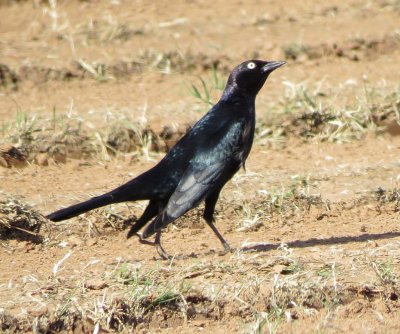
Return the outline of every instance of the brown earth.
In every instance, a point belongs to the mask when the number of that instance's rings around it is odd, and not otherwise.
[[[397,122],[399,113],[400,7],[399,0],[353,1],[196,1],[0,1],[0,145],[0,198],[17,198],[44,214],[112,189],[154,165],[169,146],[166,138],[161,145],[129,147],[115,155],[99,152],[100,138],[114,122],[128,119],[149,128],[154,139],[160,137],[165,126],[178,132],[202,116],[208,107],[190,94],[190,84],[200,85],[199,76],[211,85],[213,72],[225,78],[230,69],[248,58],[285,59],[288,63],[271,76],[257,98],[258,134],[245,168],[225,187],[217,208],[217,225],[237,252],[220,255],[221,246],[201,220],[201,206],[163,233],[164,246],[171,254],[191,256],[162,262],[153,247],[139,243],[136,238],[128,239],[120,216],[140,215],[144,203],[114,206],[58,224],[43,223],[40,234],[45,238],[38,243],[0,229],[0,332],[122,332],[292,333],[400,333],[400,231],[398,227],[400,139]],[[302,122],[308,110],[296,94],[302,86],[328,108],[315,116],[331,110],[348,110],[340,120],[350,120],[346,129],[327,120],[309,129]],[[46,128],[56,127],[56,115],[78,126],[86,136],[77,143],[58,137],[40,149]],[[350,117],[365,98],[372,109],[365,124]],[[7,199],[0,204],[0,228],[6,217]],[[27,162],[14,167],[13,158],[26,155]],[[22,134],[33,136],[27,152]],[[221,90],[213,89],[210,97],[215,102]],[[61,144],[63,148],[51,150],[51,145]],[[365,92],[373,88],[374,96]]]

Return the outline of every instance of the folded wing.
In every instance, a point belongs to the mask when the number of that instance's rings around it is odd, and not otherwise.
[[[171,196],[163,211],[150,223],[143,233],[143,237],[147,238],[196,206],[215,190],[221,188],[233,175],[240,167],[243,148],[242,136],[244,125],[241,121],[234,124],[230,124],[228,128],[223,129],[220,133],[210,137],[208,142],[201,147],[193,148],[200,151],[189,164],[182,177],[177,187]]]

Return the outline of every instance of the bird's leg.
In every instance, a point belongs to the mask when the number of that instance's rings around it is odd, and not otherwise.
[[[206,222],[210,227],[223,245],[225,252],[232,252],[233,250],[217,229],[213,222],[214,220],[213,216],[215,208],[216,203],[218,199],[220,191],[217,191],[208,196],[205,201],[205,209],[203,214],[203,218],[204,218]]]
[[[141,233],[136,233],[135,235],[139,238],[139,242],[146,245],[153,245],[154,247],[155,243],[155,242],[150,241],[143,238]]]
[[[158,253],[161,257],[161,258],[165,260],[172,259],[173,257],[167,253],[164,249],[161,244],[161,230],[158,230],[156,233],[155,242],[155,246]]]
[[[158,214],[159,210],[159,203],[156,201],[150,200],[150,201],[147,206],[142,215],[136,222],[134,225],[132,225],[130,230],[128,233],[127,238],[129,238],[135,234],[139,236],[140,242],[145,243],[146,243],[144,239],[139,235],[137,233],[148,221]],[[135,221],[131,218],[129,218],[124,222],[132,224]]]
[[[206,220],[207,223],[216,235],[222,244],[224,248],[225,252],[233,252],[233,250],[231,247],[223,237],[220,233],[216,227],[213,223],[212,221],[208,221]]]

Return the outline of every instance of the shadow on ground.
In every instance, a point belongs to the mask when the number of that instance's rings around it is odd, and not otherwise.
[[[327,246],[328,245],[345,244],[355,242],[365,242],[371,240],[379,240],[386,239],[395,238],[400,236],[400,232],[386,232],[384,233],[367,233],[357,236],[341,236],[326,238],[313,238],[305,240],[297,240],[286,243],[287,246],[293,248],[303,248],[316,246],[321,245]],[[244,252],[263,252],[272,250],[277,249],[283,244],[281,243],[271,244],[264,243],[248,246],[243,246],[240,250]]]

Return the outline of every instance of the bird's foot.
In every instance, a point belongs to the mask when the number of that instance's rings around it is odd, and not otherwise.
[[[170,260],[174,258],[176,258],[175,257],[168,254],[161,245],[161,244],[156,242],[155,245],[157,251],[160,256],[163,260]]]
[[[143,238],[142,234],[138,233],[136,233],[136,236],[139,238],[139,242],[146,245],[154,245],[152,246],[156,245],[156,243],[151,241],[149,241]]]
[[[223,243],[224,250],[220,252],[219,253],[220,256],[223,256],[229,253],[233,253],[235,250],[235,249],[231,247],[228,243],[224,242],[226,243]]]
[[[162,244],[155,244],[156,249],[158,253],[163,260],[182,260],[190,258],[197,258],[197,255],[194,253],[192,253],[188,255],[173,255],[173,256],[166,252],[162,246],[160,245]]]
[[[146,245],[152,245],[156,247],[157,252],[163,260],[167,260],[176,259],[187,258],[185,257],[177,256],[173,256],[167,253],[161,244],[159,238],[156,238],[156,241],[153,242],[148,240],[144,239],[141,233],[136,233],[135,235],[139,238],[139,242]],[[194,253],[189,256],[193,257],[195,256]]]

